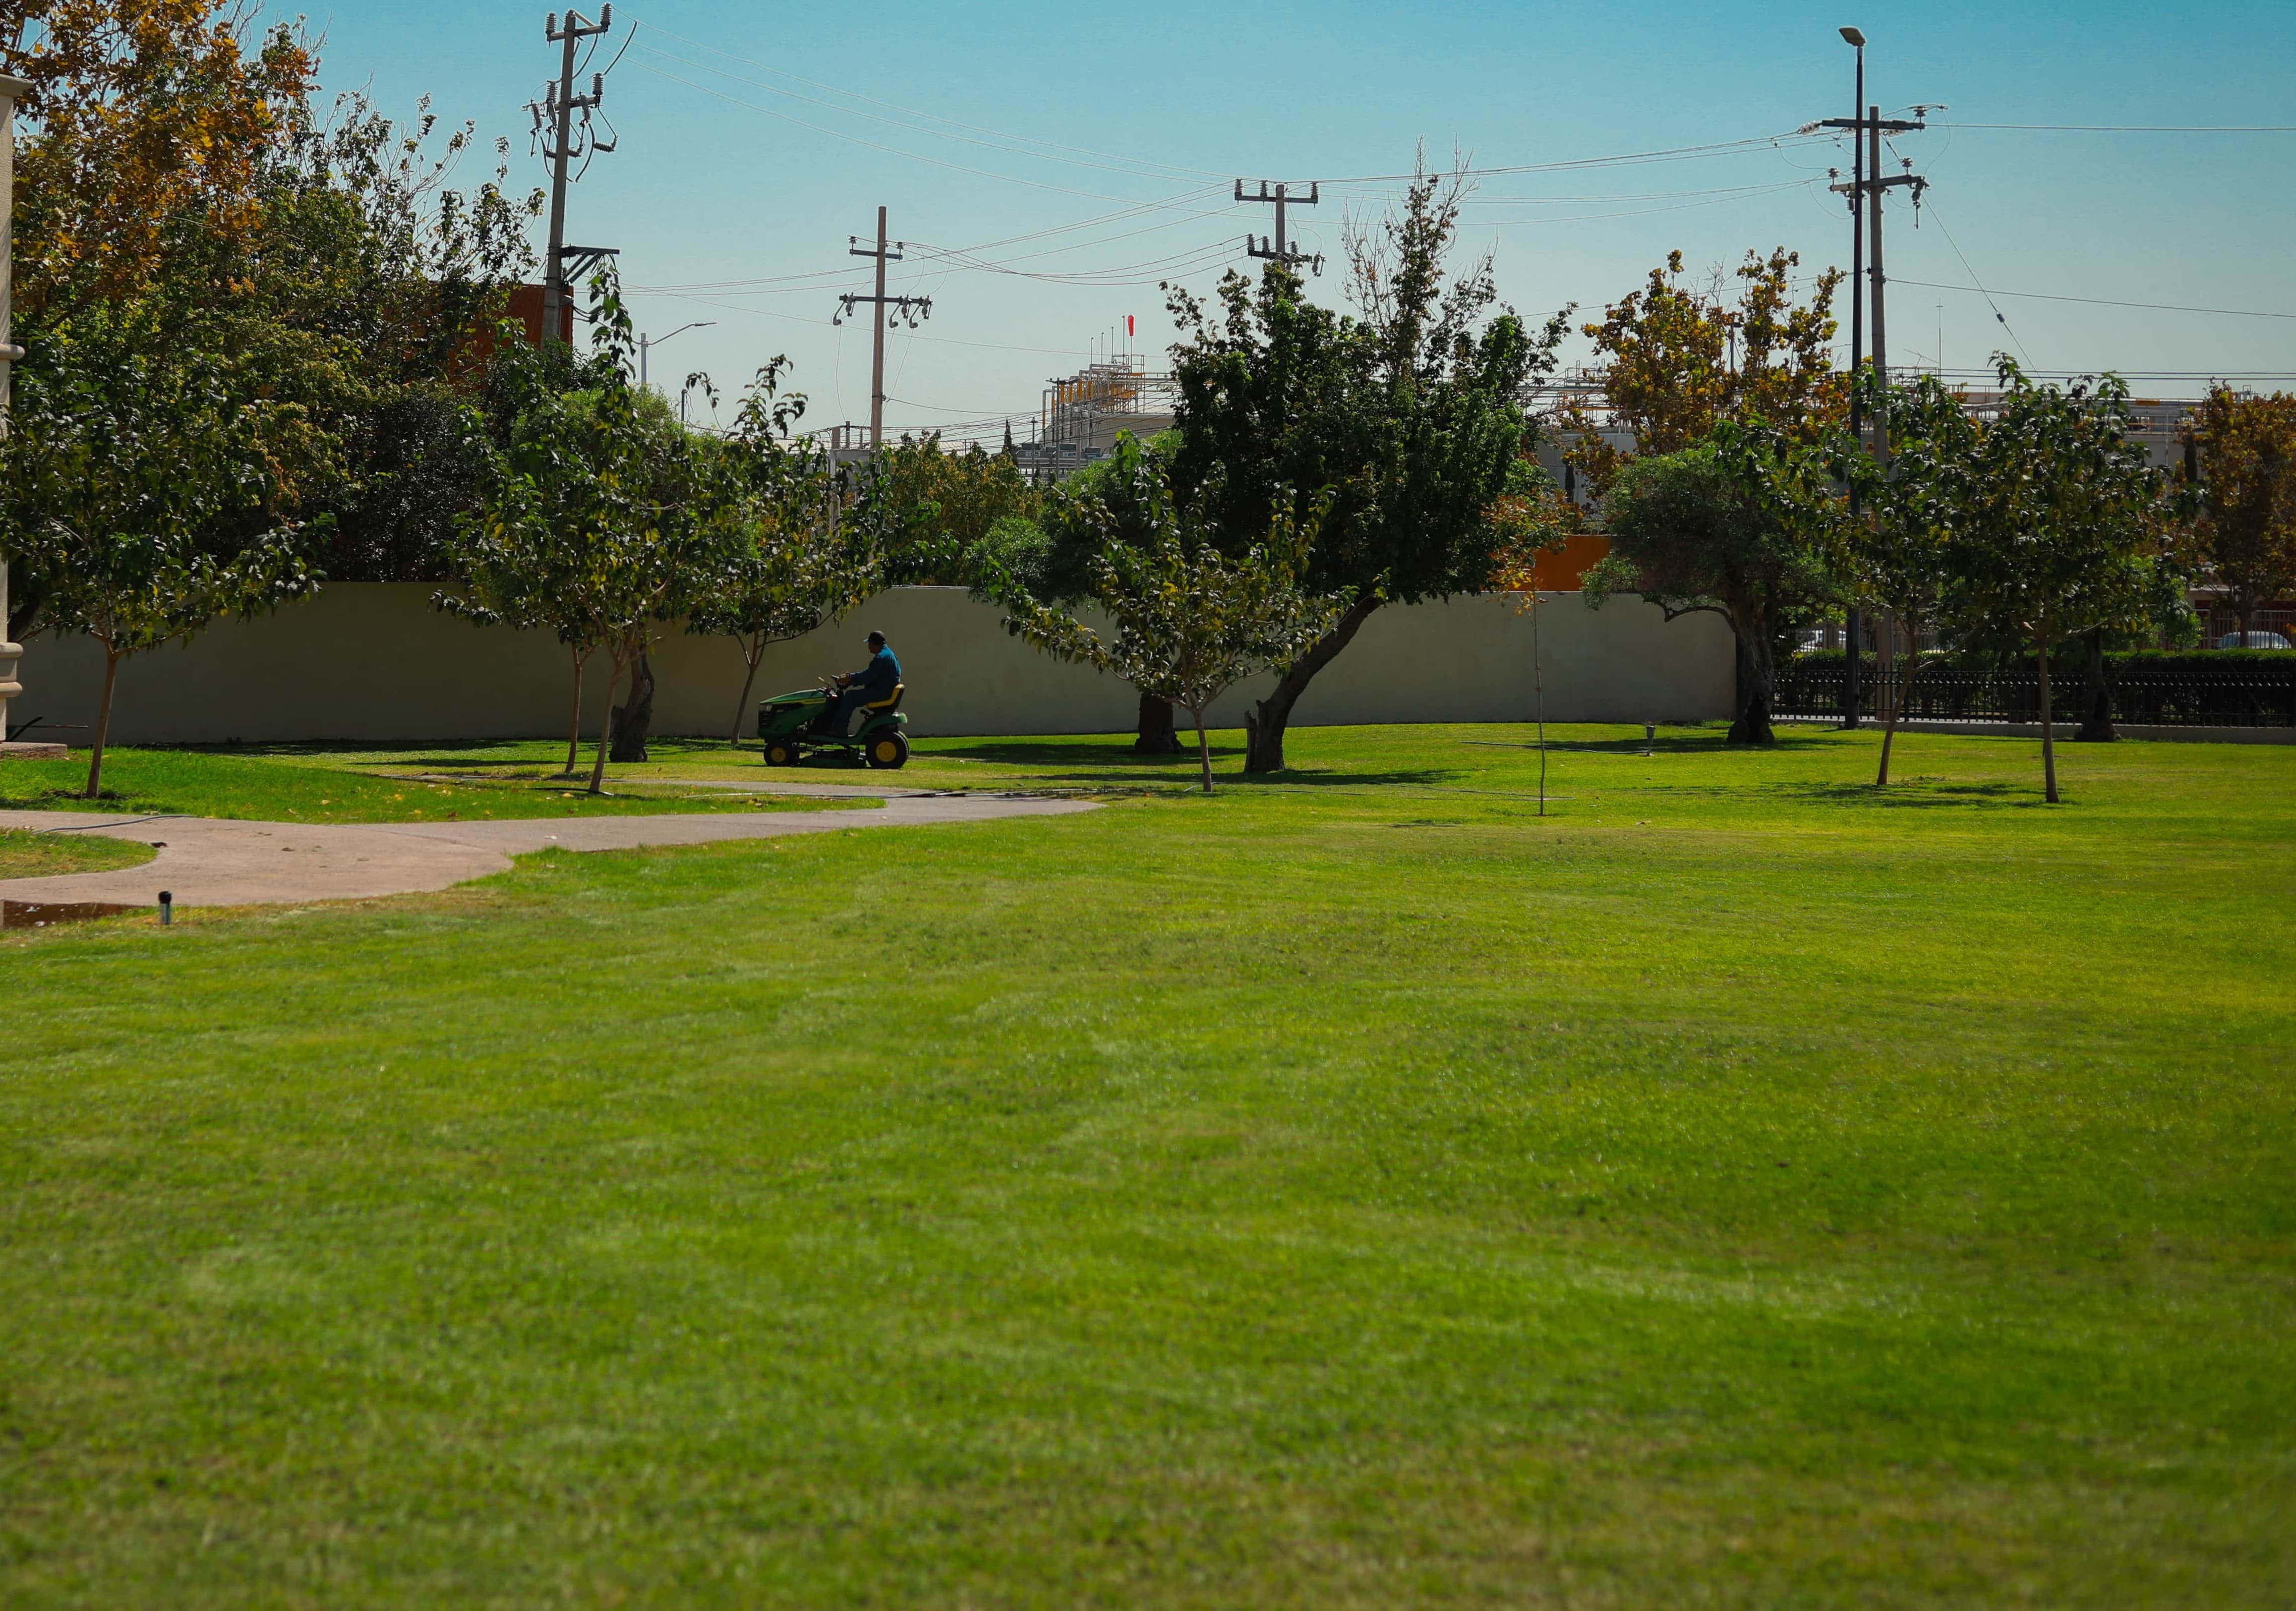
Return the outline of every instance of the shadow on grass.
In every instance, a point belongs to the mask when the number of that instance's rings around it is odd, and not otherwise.
[[[1869,783],[1779,784],[1766,791],[1800,801],[1819,803],[1850,804],[1899,809],[1981,808],[1989,809],[2032,809],[2047,804],[2039,786],[2002,784],[1921,785],[1901,784],[1879,788]]]
[[[1601,753],[1639,756],[1647,750],[1654,755],[1739,753],[1746,754],[1788,753],[1820,748],[1824,741],[1781,733],[1773,745],[1729,744],[1720,729],[1707,732],[1660,732],[1653,741],[1638,736],[1601,740],[1550,739],[1544,747],[1549,752]],[[1536,752],[1542,747],[1534,741],[1467,740],[1459,741],[1464,745]]]
[[[1032,781],[1085,784],[1135,782],[1159,776],[1179,781],[1194,781],[1198,760],[1192,743],[1181,755],[1139,755],[1126,742],[1060,744],[1019,740],[970,742],[960,747],[934,747],[918,751],[919,760],[967,760],[1032,771]],[[1455,775],[1449,769],[1431,768],[1364,771],[1286,769],[1274,773],[1252,774],[1217,771],[1220,787],[1265,784],[1314,786],[1437,783]],[[1213,744],[1210,752],[1216,769],[1244,755],[1242,745]]]

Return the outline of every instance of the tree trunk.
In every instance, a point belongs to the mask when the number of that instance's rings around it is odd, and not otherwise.
[[[1314,677],[1346,647],[1365,621],[1383,602],[1374,596],[1358,600],[1343,614],[1337,625],[1283,675],[1268,698],[1259,702],[1246,716],[1247,753],[1244,770],[1249,775],[1284,769],[1283,741],[1292,711]]]
[[[1143,692],[1139,695],[1137,732],[1133,748],[1135,754],[1148,756],[1165,756],[1182,752],[1182,745],[1177,736],[1175,708],[1172,702]]]
[[[612,694],[620,678],[624,662],[617,653],[611,655],[609,686],[605,693],[607,713],[602,719],[587,792],[593,795],[603,794],[603,781],[608,753],[613,712]]]
[[[1198,708],[1192,710],[1194,723],[1201,771],[1201,791],[1210,796],[1213,792],[1213,779],[1202,710]]]
[[[1769,637],[1762,631],[1738,631],[1734,621],[1738,700],[1738,712],[1725,741],[1729,744],[1768,747],[1775,743],[1770,719],[1775,683],[1774,653]]]
[[[587,661],[594,650],[570,645],[573,671],[573,692],[568,755],[562,775],[570,778],[576,775],[578,760],[583,678]]]
[[[742,645],[747,670],[728,743],[738,746],[741,740],[743,724],[748,714],[751,692],[766,644],[762,632],[758,637],[754,649],[737,635],[736,641]]]
[[[2042,732],[2046,801],[2050,803],[2060,803],[2054,764],[2049,652],[2050,644],[2046,612],[2043,613],[2038,636],[2037,647],[2039,711]]]
[[[1890,780],[1889,773],[1894,737],[1913,684],[1923,664],[1919,653],[1910,656],[1907,674],[1889,709],[1876,781],[1876,787],[1886,787]],[[1919,641],[1918,622],[1908,622],[1908,635],[1917,645]]]
[[[2116,742],[2118,737],[2112,713],[2112,697],[2103,645],[2103,635],[2101,628],[2084,635],[2085,653],[2084,657],[2083,719],[2075,736],[2077,742]]]
[[[630,686],[628,704],[612,709],[611,760],[618,764],[641,763],[648,759],[647,741],[652,711],[655,683],[646,649],[642,644],[630,663]]]
[[[104,759],[119,665],[124,657],[107,643],[105,646],[106,663],[87,779],[83,795],[84,799],[93,801],[99,797],[102,763]]]

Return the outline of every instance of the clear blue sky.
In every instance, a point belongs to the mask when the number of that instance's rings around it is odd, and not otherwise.
[[[889,420],[902,425],[1033,413],[1044,378],[1082,363],[1093,338],[1133,314],[1151,354],[1169,341],[1157,276],[1206,289],[1267,213],[1227,201],[1233,177],[1337,180],[1407,170],[1419,141],[1439,160],[1459,149],[1482,168],[1548,164],[1771,136],[1849,110],[1851,55],[1835,29],[1853,21],[1869,36],[1869,98],[1890,109],[1944,102],[1941,124],[2296,125],[2296,34],[2286,4],[2177,8],[2096,4],[1723,7],[1328,4],[864,7],[719,0],[642,0],[616,11],[606,106],[621,142],[574,190],[570,238],[621,247],[625,278],[636,309],[653,333],[708,318],[657,355],[657,383],[705,367],[728,390],[774,353],[789,353],[816,422],[866,417],[867,329],[828,325],[836,291],[865,289],[868,265],[845,249],[889,205],[894,235],[1066,281],[983,271],[915,251],[896,275],[935,300],[931,323],[890,341]],[[2296,136],[1935,128],[1898,144],[1934,183],[1923,222],[1893,211],[1887,253],[1892,278],[2296,315]],[[1680,160],[1487,177],[1471,210],[1470,243],[1494,247],[1503,294],[1528,316],[1617,299],[1672,247],[1699,268],[1784,243],[1812,265],[1847,261],[1849,226],[1823,177],[1847,152],[1794,143]],[[2005,344],[2046,372],[2114,366],[2132,374],[2296,374],[2296,322],[2000,298],[2014,342],[1980,297],[1905,284],[1890,300],[1892,362],[1934,362],[1969,369]],[[404,113],[426,92],[439,112],[512,137],[516,183],[540,183],[522,109],[555,66],[540,4],[402,3],[313,13],[332,89],[366,84],[385,110]],[[1320,208],[1294,214],[1306,245],[1337,255],[1342,212],[1383,205],[1390,185],[1327,184]],[[1147,202],[1158,210],[1005,245]],[[2160,378],[2139,390],[2185,394],[2200,383]],[[816,274],[799,286],[723,284]]]

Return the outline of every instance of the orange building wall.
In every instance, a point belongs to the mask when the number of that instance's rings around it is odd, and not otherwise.
[[[1538,554],[1533,566],[1533,584],[1540,591],[1574,592],[1580,590],[1581,579],[1586,571],[1609,554],[1611,544],[1606,537],[1591,534],[1573,534],[1565,538],[1562,549]]]

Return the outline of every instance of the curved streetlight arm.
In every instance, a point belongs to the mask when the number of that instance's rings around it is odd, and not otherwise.
[[[717,321],[695,321],[681,326],[660,338],[651,338],[641,333],[639,340],[641,378],[641,387],[648,384],[648,358],[651,346],[661,344],[687,331],[713,325]]]

